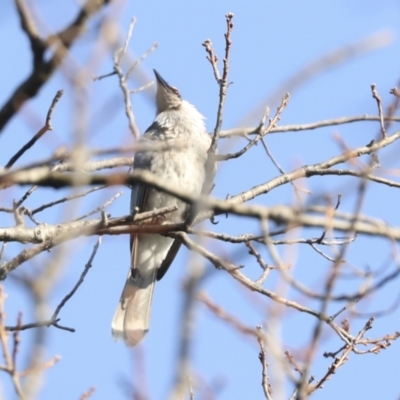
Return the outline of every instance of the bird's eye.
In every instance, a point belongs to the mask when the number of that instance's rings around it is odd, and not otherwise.
[[[172,91],[178,96],[180,96],[180,94],[177,88],[173,87],[171,87]]]

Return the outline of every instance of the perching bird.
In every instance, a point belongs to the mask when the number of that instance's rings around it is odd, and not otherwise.
[[[211,141],[204,124],[204,118],[193,105],[182,99],[177,89],[171,86],[154,70],[157,83],[156,103],[157,113],[155,120],[142,137],[144,143],[167,143],[172,146],[167,150],[147,150],[136,153],[133,166],[135,170],[141,169],[150,171],[166,182],[193,194],[200,194],[204,190],[209,191],[211,187],[210,183],[204,184],[206,177],[205,166]],[[171,238],[155,234],[131,235],[131,264],[127,279],[116,311],[112,323],[112,334],[115,339],[122,338],[128,346],[134,346],[141,341],[149,329],[150,311],[155,281],[163,277],[179,250],[180,242]],[[131,213],[148,211],[175,204],[179,209],[166,215],[164,221],[170,223],[178,223],[186,220],[190,208],[183,202],[174,197],[143,185],[136,185],[132,188],[131,203]]]

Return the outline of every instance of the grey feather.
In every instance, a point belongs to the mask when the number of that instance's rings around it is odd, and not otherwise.
[[[211,140],[205,129],[204,118],[192,105],[182,99],[176,89],[168,85],[156,71],[157,85],[157,115],[155,120],[145,133],[141,139],[147,143],[168,142],[172,147],[162,151],[149,150],[136,153],[134,161],[134,170],[142,169],[150,171],[170,184],[180,187],[191,193],[200,195],[206,178],[205,168],[207,153]],[[131,235],[131,264],[122,294],[112,322],[112,332],[115,339],[122,338],[128,346],[133,346],[140,342],[149,330],[151,306],[156,279],[161,279],[169,268],[179,249],[180,243],[168,237],[154,234]],[[176,223],[183,222],[188,214],[188,208],[185,203],[169,195],[143,185],[137,185],[132,188],[131,201],[131,213],[148,211],[175,204],[179,209],[165,216],[165,222]],[[186,143],[183,149],[181,143]]]

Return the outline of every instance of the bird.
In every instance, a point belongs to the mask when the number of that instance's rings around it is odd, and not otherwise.
[[[133,166],[134,170],[148,170],[164,181],[193,195],[199,195],[210,192],[214,171],[206,174],[206,164],[212,137],[206,132],[205,118],[194,106],[182,98],[177,88],[168,84],[156,70],[154,70],[156,81],[156,116],[154,121],[139,140],[150,147],[135,154]],[[138,345],[149,330],[151,307],[155,282],[164,276],[179,250],[181,244],[179,240],[157,234],[132,234],[130,238],[131,262],[124,288],[112,321],[112,335],[115,340],[122,339],[128,347]],[[180,223],[186,221],[193,210],[185,203],[177,198],[142,184],[137,184],[132,187],[131,198],[131,214],[153,210],[176,204],[177,210],[163,216],[163,223]],[[151,144],[165,144],[171,145],[163,150],[151,149]]]

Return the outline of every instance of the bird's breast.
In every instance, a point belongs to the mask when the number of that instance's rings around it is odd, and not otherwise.
[[[202,154],[197,151],[189,149],[185,149],[184,151],[174,150],[159,152],[153,157],[151,157],[150,170],[158,177],[167,183],[181,189],[187,193],[196,195],[200,195],[203,185],[205,177],[205,169],[206,153]],[[168,215],[168,221],[173,222],[181,222],[184,218],[184,213],[186,209],[186,204],[172,196],[166,194],[162,192],[152,189],[149,194],[146,208],[150,210],[152,209],[164,207],[174,204],[178,206],[178,210]]]

